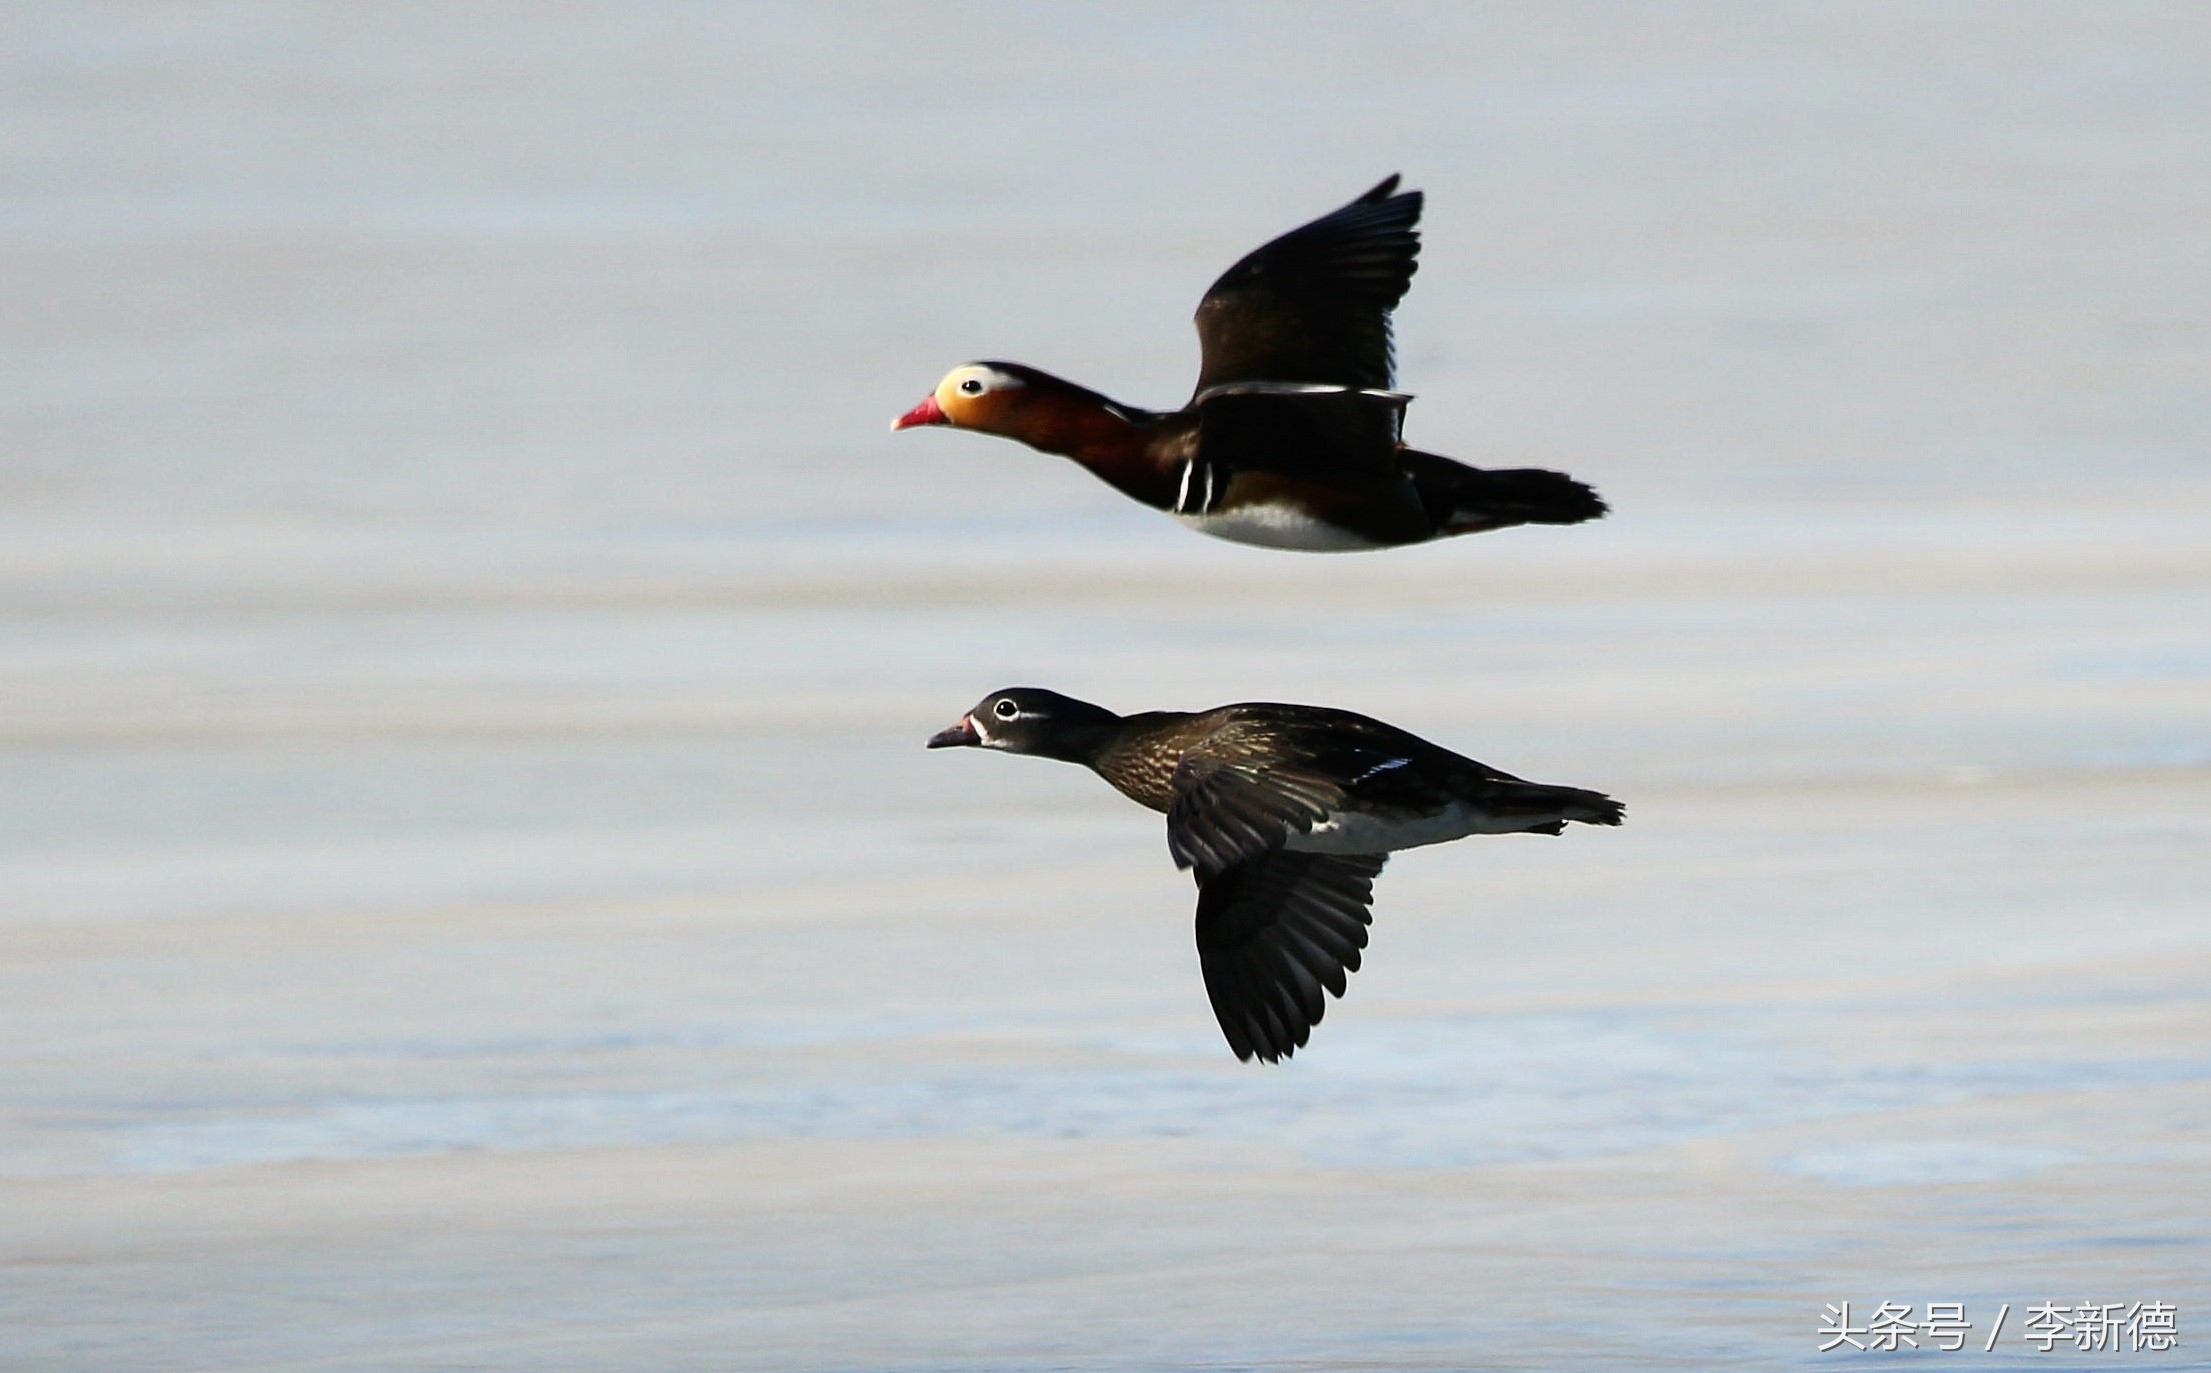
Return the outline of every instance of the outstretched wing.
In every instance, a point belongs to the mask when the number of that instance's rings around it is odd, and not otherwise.
[[[1202,881],[1196,913],[1196,937],[1205,985],[1220,1027],[1237,1058],[1276,1062],[1303,1046],[1326,1010],[1323,990],[1340,998],[1368,940],[1372,886],[1388,855],[1327,855],[1277,850],[1227,868]]]
[[[1354,202],[1271,241],[1240,260],[1211,285],[1195,313],[1203,357],[1197,392],[1238,381],[1314,382],[1358,388],[1389,388],[1395,376],[1390,313],[1409,287],[1419,248],[1417,225],[1424,199],[1419,191],[1396,193],[1399,178],[1393,174]]]
[[[1309,831],[1343,801],[1343,790],[1322,773],[1293,766],[1268,765],[1239,758],[1231,751],[1218,751],[1219,740],[1211,747],[1186,753],[1175,769],[1167,815],[1169,848],[1178,867],[1194,868],[1203,883],[1229,868],[1280,848],[1291,836]]]

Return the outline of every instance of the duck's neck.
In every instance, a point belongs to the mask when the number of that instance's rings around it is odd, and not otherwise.
[[[1021,431],[1013,436],[1038,450],[1072,459],[1131,498],[1161,508],[1170,506],[1174,495],[1172,477],[1163,471],[1154,447],[1163,415],[1124,405],[1070,383],[1060,382],[1049,395],[1039,395],[1022,418]]]
[[[1032,744],[1021,750],[1033,755],[1095,768],[1099,757],[1109,749],[1120,736],[1124,722],[1122,717],[1102,708],[1082,704],[1080,712],[1062,720],[1048,738]]]

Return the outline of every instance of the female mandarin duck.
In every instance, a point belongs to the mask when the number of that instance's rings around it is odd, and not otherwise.
[[[943,425],[1001,435],[1074,460],[1125,494],[1217,538],[1312,552],[1382,548],[1521,524],[1573,524],[1601,516],[1608,508],[1591,488],[1561,473],[1537,469],[1483,470],[1403,446],[1399,432],[1410,396],[1395,390],[1390,316],[1416,269],[1421,192],[1398,192],[1394,175],[1345,207],[1271,241],[1235,264],[1210,287],[1195,313],[1203,364],[1193,399],[1178,412],[1143,411],[1024,365],[986,360],[959,366],[892,428]]]
[[[1525,781],[1370,717],[1325,707],[1248,701],[1198,713],[1148,712],[1125,716],[1045,689],[1009,688],[992,694],[927,742],[930,748],[977,747],[1083,764],[1137,803],[1165,814],[1170,853],[1198,882],[1196,929],[1202,977],[1222,1031],[1237,1058],[1279,1061],[1304,1046],[1325,1010],[1324,992],[1341,998],[1367,944],[1373,882],[1393,851],[1489,834],[1560,834],[1568,823],[1610,826],[1623,823],[1622,804],[1594,790]]]

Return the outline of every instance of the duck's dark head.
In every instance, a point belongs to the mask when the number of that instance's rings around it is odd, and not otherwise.
[[[1078,762],[1087,761],[1122,722],[1112,711],[1046,689],[1021,687],[1001,690],[986,697],[956,723],[928,739],[927,748],[978,747]]]
[[[948,373],[930,396],[891,423],[893,431],[922,426],[947,426],[1005,436],[1049,452],[1068,453],[1096,436],[1099,426],[1126,431],[1136,414],[1101,395],[1044,372],[1020,364],[998,361],[965,363]]]

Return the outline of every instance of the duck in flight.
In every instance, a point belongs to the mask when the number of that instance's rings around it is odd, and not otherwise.
[[[1559,834],[1568,822],[1618,826],[1625,815],[1621,804],[1595,791],[1524,781],[1364,715],[1316,706],[1245,702],[1198,713],[1150,712],[1125,716],[1042,688],[1013,688],[995,692],[927,742],[929,748],[980,747],[1083,764],[1131,799],[1165,815],[1170,854],[1197,879],[1196,933],[1202,976],[1219,1024],[1237,1058],[1276,1062],[1303,1046],[1325,1011],[1324,990],[1340,998],[1367,942],[1372,884],[1392,851],[1482,834]]]
[[[1138,409],[1020,363],[985,361],[960,365],[891,427],[950,426],[1010,437],[1042,451],[1071,458],[1126,495],[1218,538],[1277,548],[1334,551],[1390,547],[1520,524],[1572,524],[1600,517],[1608,508],[1594,490],[1564,474],[1540,469],[1483,470],[1403,445],[1400,429],[1410,396],[1395,389],[1391,317],[1416,268],[1421,191],[1398,192],[1395,174],[1343,208],[1278,237],[1237,262],[1209,288],[1196,311],[1203,366],[1191,401],[1173,413]]]

